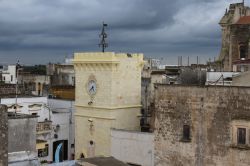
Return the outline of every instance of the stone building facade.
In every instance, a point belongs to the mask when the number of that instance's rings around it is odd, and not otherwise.
[[[229,10],[226,10],[225,14],[222,18],[219,23],[221,27],[222,31],[222,45],[220,54],[219,58],[219,62],[221,62],[222,67],[224,71],[245,71],[250,70],[250,39],[249,41],[250,35],[250,8],[244,5],[244,1],[243,3],[240,3],[230,4]]]
[[[75,73],[73,64],[69,63],[71,64],[48,64],[47,67],[47,75],[49,75],[51,80],[51,86],[53,86],[64,85],[62,86],[68,85],[75,86]]]
[[[140,130],[141,88],[141,73],[144,62],[143,61],[143,54],[129,54],[109,52],[101,53],[103,52],[91,52],[87,53],[75,53],[73,63],[74,63],[76,79],[76,98],[75,105],[76,109],[75,116],[75,154],[76,158],[83,157],[90,157],[103,155],[108,157],[111,153],[111,128],[130,130]]]
[[[8,165],[8,123],[7,108],[6,106],[0,105],[0,134],[1,132],[0,139],[0,166],[3,166]]]
[[[18,77],[18,82],[20,87],[21,84],[25,89],[25,93],[27,94],[31,94],[37,96],[47,96],[48,94],[48,88],[50,84],[50,77],[46,75],[42,75],[26,73],[20,73]]]
[[[157,84],[155,103],[155,166],[163,166],[167,165],[172,166],[203,166],[207,165],[228,166],[245,166],[250,165],[250,106],[250,88],[242,87],[214,87],[207,86],[203,87],[195,86],[180,86],[176,85],[170,86],[169,85]]]

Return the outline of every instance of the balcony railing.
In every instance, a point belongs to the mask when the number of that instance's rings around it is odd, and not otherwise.
[[[39,134],[50,133],[52,130],[52,121],[46,121],[42,122],[38,122],[36,128],[37,134]]]

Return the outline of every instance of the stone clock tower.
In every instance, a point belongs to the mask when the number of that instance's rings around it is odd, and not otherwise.
[[[143,54],[121,54],[123,53],[116,54],[112,52],[98,52],[96,53],[75,53],[73,63],[74,63],[76,78],[76,99],[75,104],[76,108],[75,119],[75,142],[76,158],[79,158],[82,154],[85,157],[90,157],[103,155],[104,156],[109,156],[111,143],[110,129],[112,128],[128,130],[140,130],[139,120],[140,122],[141,94],[141,72],[143,65]]]

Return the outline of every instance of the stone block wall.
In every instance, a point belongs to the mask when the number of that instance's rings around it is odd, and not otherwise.
[[[14,84],[1,84],[0,87],[0,98],[3,97],[11,96],[15,96],[16,92],[16,88]],[[22,85],[18,85],[18,95],[23,94],[24,89]]]
[[[8,123],[7,108],[6,106],[0,105],[0,166],[4,166],[8,165]]]
[[[247,134],[246,141],[248,145],[242,146],[237,146],[233,141],[237,135],[233,129],[233,124],[242,125],[250,125],[250,88],[238,87],[218,87],[178,86],[160,85],[158,84],[156,89],[155,106],[155,166],[162,166],[166,165],[173,166],[201,166],[205,165],[228,166],[245,166],[250,165],[250,151],[249,144],[250,140],[249,127],[247,130]],[[190,140],[183,140],[183,125],[190,125]]]

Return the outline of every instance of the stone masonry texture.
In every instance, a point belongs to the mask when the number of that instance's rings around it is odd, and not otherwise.
[[[247,137],[248,146],[240,147],[234,146],[232,140],[234,136],[232,128],[232,122],[237,121],[244,122],[244,124],[249,124],[250,120],[250,88],[242,87],[215,87],[182,86],[174,85],[173,86],[157,84],[155,99],[155,166],[211,166],[245,166],[250,165],[250,149],[249,147],[250,137],[249,133]],[[183,125],[190,125],[190,129],[191,141],[183,141]],[[248,128],[248,134],[250,129]]]
[[[8,121],[7,110],[6,106],[0,105],[0,166],[4,166],[8,165]]]

